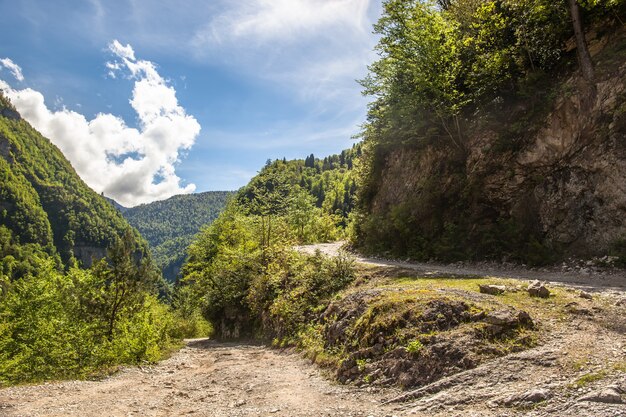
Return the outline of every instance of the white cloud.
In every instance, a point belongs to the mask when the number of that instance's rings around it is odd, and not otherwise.
[[[0,59],[0,67],[4,67],[10,71],[14,77],[15,78],[19,81],[24,81],[24,76],[23,76],[21,67],[13,62],[11,59],[7,58],[2,58],[4,59]]]
[[[135,80],[134,87],[130,103],[139,118],[139,128],[129,128],[121,118],[110,114],[101,113],[91,120],[87,120],[82,114],[64,108],[55,112],[48,108],[41,93],[31,89],[15,90],[0,79],[0,89],[4,90],[23,117],[61,149],[84,181],[95,190],[113,198],[124,206],[131,206],[167,198],[176,194],[194,192],[194,184],[183,186],[175,171],[180,152],[191,148],[200,132],[200,126],[194,117],[187,114],[176,99],[176,92],[158,73],[153,62],[136,59],[133,48],[129,45],[124,46],[114,40],[108,47],[118,61],[106,65],[112,74],[123,71]]]
[[[356,97],[361,107],[365,104],[360,99],[360,86],[354,81],[366,74],[368,65],[375,56],[373,49],[377,37],[371,33],[372,16],[376,14],[380,6],[376,0],[243,0],[236,2],[228,2],[207,24],[196,31],[192,43],[198,60],[216,57],[237,71],[272,82],[283,88],[288,88],[302,101],[315,104],[320,112],[352,105]]]
[[[249,0],[239,2],[219,15],[202,30],[196,33],[196,42],[224,42],[235,41],[239,38],[246,38],[259,42],[278,39],[282,43],[288,42],[317,33],[323,28],[337,26],[358,31],[366,30],[367,14],[370,0]]]

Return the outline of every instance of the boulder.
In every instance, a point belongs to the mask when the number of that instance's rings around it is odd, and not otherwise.
[[[544,284],[537,280],[531,282],[528,287],[527,290],[530,296],[538,297],[543,298],[548,298],[550,295],[550,291],[546,288],[545,284]]]
[[[501,285],[482,284],[484,285],[479,285],[480,292],[483,293],[493,295],[498,295],[502,294],[506,291],[506,287],[502,285]]]
[[[512,329],[522,326],[532,328],[533,326],[533,320],[527,312],[522,311],[499,310],[490,312],[485,316],[484,321],[488,325],[485,329],[487,332],[494,336],[498,335]]]
[[[621,391],[618,387],[614,386],[610,386],[603,389],[591,392],[579,398],[578,401],[584,401],[605,403],[618,404],[623,403],[621,396]]]
[[[548,389],[540,388],[539,389],[535,389],[519,394],[515,394],[504,400],[503,403],[506,406],[513,406],[528,405],[537,403],[548,400],[552,395]]]

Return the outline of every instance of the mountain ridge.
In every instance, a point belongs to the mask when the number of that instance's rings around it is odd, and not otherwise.
[[[94,259],[106,257],[106,248],[130,226],[118,211],[112,208],[104,198],[89,187],[78,175],[71,164],[58,148],[23,119],[7,98],[0,92],[0,181],[2,185],[0,192],[0,225],[9,230],[18,244],[38,244],[50,255],[59,255],[61,263],[68,265],[76,261],[89,267]],[[135,240],[143,241],[137,231],[133,231]]]

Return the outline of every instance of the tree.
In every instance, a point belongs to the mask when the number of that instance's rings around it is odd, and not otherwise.
[[[295,229],[297,237],[300,243],[305,243],[308,241],[307,236],[307,230],[315,219],[316,210],[315,203],[315,198],[309,193],[301,189],[297,189],[291,198],[288,213],[289,224]]]
[[[137,242],[132,229],[128,228],[121,237],[116,237],[112,245],[108,250],[108,259],[103,259],[92,267],[95,284],[93,289],[94,293],[90,295],[94,300],[91,304],[92,310],[98,314],[105,323],[105,334],[108,339],[112,341],[117,322],[125,311],[131,314],[142,307],[145,296],[150,292],[154,292],[158,277],[152,265],[150,257]]]
[[[577,47],[577,55],[583,78],[590,83],[594,80],[594,70],[590,54],[588,49],[581,18],[579,5],[577,0],[568,0],[570,14],[572,21]]]
[[[365,128],[375,131],[392,133],[396,140],[413,140],[419,135],[424,135],[423,127],[430,122],[441,126],[446,135],[457,148],[464,150],[459,115],[468,98],[458,86],[458,81],[461,76],[462,63],[458,56],[460,49],[457,23],[453,20],[446,20],[446,16],[434,4],[417,0],[390,0],[384,3],[384,14],[375,26],[375,32],[381,35],[377,49],[382,58],[369,66],[370,74],[361,82],[365,89],[364,94],[376,96],[377,100],[371,106],[367,119],[383,123],[368,123]],[[398,129],[408,124],[415,124],[409,130]]]

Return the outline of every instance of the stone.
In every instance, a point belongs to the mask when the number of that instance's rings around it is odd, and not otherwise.
[[[497,311],[489,312],[485,318],[484,321],[490,324],[501,326],[512,326],[518,323],[517,317],[515,316],[513,312],[505,310],[501,310]]]
[[[538,297],[543,298],[547,298],[550,296],[550,292],[546,287],[544,284],[537,280],[535,280],[530,283],[527,289],[528,292],[530,296]]]
[[[493,295],[498,295],[502,294],[506,291],[506,287],[502,285],[496,285],[486,284],[484,285],[479,285],[480,292],[483,293]]]
[[[591,300],[593,299],[593,296],[589,293],[584,291],[580,291],[579,296],[579,297],[584,299]]]
[[[621,396],[621,390],[617,387],[611,386],[603,389],[591,392],[579,398],[578,401],[584,401],[606,403],[615,404],[619,404],[623,403]]]
[[[509,397],[503,401],[503,405],[509,406],[524,405],[533,404],[548,400],[552,395],[549,389],[540,388],[539,389],[535,389],[519,394],[515,394]]]
[[[576,302],[571,302],[567,304],[566,303],[565,307],[569,313],[573,314],[582,315],[592,315],[592,313],[589,309],[582,307]]]
[[[485,316],[484,320],[488,325],[484,330],[495,336],[514,328],[519,327],[517,326],[533,327],[533,323],[532,319],[528,313],[524,311],[517,312],[508,310],[499,310],[490,312]]]

